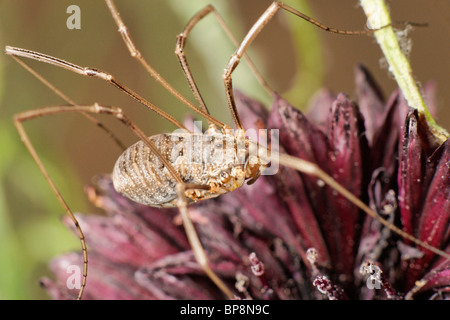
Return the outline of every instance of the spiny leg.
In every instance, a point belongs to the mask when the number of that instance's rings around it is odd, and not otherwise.
[[[212,12],[221,27],[235,46],[237,48],[239,44],[233,35],[230,29],[217,11],[212,5],[208,5],[194,15],[188,22],[181,33],[177,37],[175,53],[177,56],[187,80],[196,99],[204,111],[209,113],[209,112],[197,86],[194,79],[185,55],[184,48],[188,37],[193,28],[205,17]],[[256,78],[271,96],[274,93],[248,56],[244,52],[244,57]]]
[[[211,123],[215,124],[220,127],[224,127],[223,123],[214,118],[209,115],[208,111],[203,108],[199,108],[193,104],[188,100],[181,94],[171,85],[149,64],[136,47],[127,28],[120,15],[113,1],[111,0],[105,0],[109,10],[118,28],[118,30],[132,57],[138,60],[138,61],[149,73],[153,77],[168,91],[192,110],[198,113],[206,119]]]

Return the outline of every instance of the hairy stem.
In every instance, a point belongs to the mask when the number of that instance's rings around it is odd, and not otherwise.
[[[392,73],[410,107],[418,110],[421,115],[425,118],[431,131],[434,135],[437,141],[441,143],[445,141],[449,136],[448,132],[444,129],[438,126],[428,110],[426,105],[421,95],[418,87],[413,77],[411,67],[407,58],[402,51],[395,33],[391,25],[391,20],[387,6],[384,0],[361,0],[360,3],[368,19],[368,24],[371,29],[381,29],[374,32],[375,37],[389,65],[389,69]]]

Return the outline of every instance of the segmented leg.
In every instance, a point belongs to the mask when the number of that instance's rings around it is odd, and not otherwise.
[[[278,1],[274,1],[259,18],[246,35],[236,51],[231,57],[224,71],[223,77],[227,99],[231,112],[235,114],[235,118],[238,127],[242,128],[233,95],[232,79],[231,75],[238,65],[245,52],[256,37],[278,11],[279,9],[283,9],[309,22],[326,31],[339,34],[348,35],[358,35],[370,33],[376,30],[355,31],[341,30],[329,27]],[[272,152],[271,160],[292,168],[304,173],[314,176],[322,180],[331,187],[340,193],[351,202],[367,213],[367,214],[381,223],[397,234],[443,257],[450,258],[450,255],[420,240],[398,228],[381,217],[375,212],[368,207],[360,200],[333,179],[326,173],[314,164],[297,158]]]
[[[189,216],[187,206],[187,202],[185,192],[189,188],[194,189],[198,188],[194,186],[189,187],[182,183],[178,183],[176,187],[178,199],[178,206],[183,222],[186,233],[190,244],[195,256],[196,260],[203,269],[208,276],[225,295],[230,299],[234,299],[235,295],[231,291],[225,284],[214,272],[210,267],[208,263],[208,259],[206,254],[191,220]]]
[[[74,101],[62,92],[40,75],[32,68],[22,60],[16,56],[12,55],[13,60],[14,59],[41,82],[60,97],[64,100],[70,105],[78,105]],[[101,129],[123,150],[127,149],[126,148],[125,144],[107,127],[105,125],[89,114],[81,112],[81,114],[95,125]]]
[[[209,113],[209,112],[197,86],[192,73],[189,67],[184,50],[185,45],[188,37],[193,28],[205,17],[209,14],[212,13],[221,27],[235,46],[237,48],[239,44],[233,35],[230,29],[217,11],[211,4],[196,13],[188,22],[181,33],[177,37],[175,53],[177,56],[187,80],[196,99],[204,111]],[[274,93],[248,56],[244,52],[244,57],[256,78],[271,96]]]
[[[231,56],[223,74],[223,78],[224,82],[228,105],[232,113],[239,129],[243,129],[237,110],[233,93],[232,79],[231,75],[239,63],[245,52],[256,37],[269,22],[278,11],[279,9],[283,9],[309,22],[326,31],[339,34],[348,35],[358,35],[370,33],[372,31],[355,31],[341,30],[329,27],[309,17],[289,6],[278,1],[274,1],[259,18],[249,31],[240,44],[235,53]]]
[[[187,212],[187,206],[184,191],[190,188],[201,188],[207,186],[189,186],[183,183],[171,165],[160,155],[158,150],[141,130],[136,127],[123,113],[121,109],[97,105],[89,106],[73,106],[50,107],[22,113],[15,116],[15,123],[21,137],[52,189],[74,223],[79,236],[83,253],[84,268],[82,286],[79,291],[78,298],[82,297],[86,282],[88,261],[86,244],[83,233],[75,217],[49,176],[22,126],[22,122],[47,115],[68,112],[91,113],[104,113],[113,115],[132,130],[140,139],[144,141],[165,165],[177,182],[178,204],[189,241],[193,249],[196,259],[211,279],[228,297],[233,298],[233,294],[209,267],[207,257]],[[233,114],[238,128],[242,127],[234,101],[231,74],[239,63],[249,45],[280,8],[284,9],[310,22],[327,31],[344,34],[362,34],[366,32],[345,31],[329,28],[291,8],[279,2],[274,2],[258,20],[238,47],[235,54],[231,57],[223,76],[227,95],[228,103]],[[285,155],[276,155],[272,153],[272,161],[278,161],[284,165],[319,178],[367,213],[395,232],[412,241],[442,256],[449,258],[448,254],[425,243],[405,233],[380,217],[357,198],[315,165],[306,161]],[[117,82],[112,75],[96,69],[80,67],[60,59],[23,49],[8,47],[6,49],[7,54],[26,57],[58,66],[86,76],[93,76],[104,80],[118,88],[171,122],[179,127],[183,127],[180,123],[125,86]],[[213,123],[223,128],[224,126],[221,122],[211,117],[203,107],[199,109],[183,97],[164,80],[146,61],[137,50],[128,32],[111,0],[105,0],[119,29],[120,33],[130,52],[166,89],[177,97],[192,109]],[[210,9],[205,9],[198,17],[195,23],[202,18],[202,14],[207,14]]]
[[[29,111],[17,114],[14,117],[14,123],[21,138],[26,147],[39,168],[45,179],[68,215],[74,224],[80,240],[83,257],[83,273],[81,285],[78,294],[77,299],[81,299],[85,288],[88,269],[88,261],[87,248],[83,232],[77,220],[72,211],[64,199],[48,173],[30,140],[22,124],[22,122],[38,117],[44,116],[39,109],[33,111]]]
[[[148,101],[138,94],[116,80],[114,76],[106,72],[96,69],[88,67],[82,67],[55,57],[25,49],[6,46],[5,51],[7,55],[17,56],[32,59],[54,65],[82,75],[101,79],[112,85],[128,95],[140,103],[172,123],[176,126],[187,130],[182,123],[153,104]]]
[[[99,114],[104,113],[112,115],[129,127],[139,138],[147,144],[150,149],[154,152],[169,171],[178,184],[184,184],[182,180],[169,161],[162,156],[157,148],[145,134],[130,120],[124,115],[121,109],[97,105],[91,106],[81,106],[77,105],[53,107],[44,108],[21,113],[16,116],[16,125],[20,134],[28,149],[32,155],[49,184],[77,228],[82,243],[83,253],[85,257],[85,264],[82,288],[78,298],[81,298],[85,286],[87,271],[87,252],[82,231],[71,210],[67,205],[45,169],[21,124],[21,122],[46,115],[67,112],[92,113]],[[40,53],[24,49],[6,46],[6,53],[15,56],[20,56],[55,65],[64,68],[82,75],[93,76],[102,79],[115,86],[177,126],[184,129],[184,126],[175,119],[134,92],[130,89],[116,81],[113,76],[105,72],[91,68],[84,68],[57,58]],[[207,263],[202,262],[201,265],[214,282],[218,284],[218,277],[214,275]],[[229,289],[223,292],[229,297],[231,297]],[[196,256],[207,256],[203,253],[196,253]],[[227,286],[223,284],[219,287],[223,290]],[[198,252],[199,246],[194,250]]]
[[[187,212],[187,203],[184,191],[188,189],[209,189],[209,186],[185,184],[179,175],[168,160],[161,154],[155,145],[136,124],[127,117],[120,108],[95,104],[91,106],[61,106],[49,107],[23,112],[15,115],[14,122],[22,140],[58,199],[73,222],[76,228],[81,244],[84,265],[82,282],[80,290],[78,294],[78,299],[82,298],[83,292],[86,285],[88,262],[87,249],[84,235],[80,226],[72,211],[64,199],[45,168],[23,127],[22,122],[41,117],[63,113],[71,112],[101,114],[106,114],[111,115],[128,127],[132,132],[150,148],[169,171],[171,175],[177,182],[177,190],[179,201],[180,211],[188,239],[191,244],[196,259],[207,275],[223,292],[227,297],[231,298],[235,297],[223,282],[212,270],[209,266],[206,254],[201,244],[191,220]]]
[[[224,124],[216,119],[210,116],[208,111],[202,107],[198,108],[183,96],[158,73],[147,61],[136,47],[127,28],[120,15],[113,1],[111,0],[105,0],[109,10],[118,28],[118,30],[132,57],[136,59],[149,73],[153,77],[168,91],[187,106],[205,118],[210,123],[212,123],[220,127],[224,127]]]
[[[279,154],[272,151],[270,157],[272,162],[276,162],[301,172],[315,177],[321,180],[330,187],[338,192],[348,200],[362,210],[372,218],[378,221],[392,231],[404,238],[409,240],[418,245],[440,256],[450,259],[450,254],[443,251],[428,244],[405,232],[380,216],[373,210],[371,209],[363,202],[340,184],[315,164],[301,159],[284,154]]]

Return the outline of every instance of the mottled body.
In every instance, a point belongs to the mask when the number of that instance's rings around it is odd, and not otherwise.
[[[251,153],[252,147],[242,130],[238,130],[235,134],[231,133],[223,134],[212,126],[205,134],[182,131],[155,135],[150,138],[164,158],[168,160],[186,185],[196,185],[207,186],[209,190],[188,188],[185,196],[192,202],[216,197],[240,187],[246,179],[256,179],[267,163]],[[114,189],[135,202],[156,207],[176,207],[177,201],[176,186],[177,182],[163,163],[153,151],[143,142],[139,141],[125,150],[116,162],[113,172]]]

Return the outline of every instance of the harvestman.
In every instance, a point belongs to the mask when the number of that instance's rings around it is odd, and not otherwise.
[[[199,107],[195,106],[160,76],[141,54],[136,47],[112,0],[105,0],[108,8],[129,51],[162,86],[191,109],[206,119],[209,125],[208,132],[215,134],[215,139],[206,146],[214,159],[214,154],[221,156],[225,163],[204,163],[200,166],[193,166],[188,157],[171,158],[169,150],[175,147],[175,140],[184,148],[183,142],[188,140],[193,134],[186,129],[184,125],[118,81],[109,73],[96,69],[76,65],[54,57],[24,49],[6,46],[6,54],[10,55],[41,81],[66,101],[70,105],[47,107],[23,112],[15,115],[14,122],[21,138],[61,204],[75,225],[82,247],[84,265],[82,282],[77,299],[81,299],[86,283],[88,264],[87,248],[83,232],[77,220],[50,177],[28,137],[21,122],[49,115],[70,112],[81,113],[111,136],[121,148],[125,148],[110,130],[90,114],[109,114],[124,124],[139,138],[139,142],[125,150],[116,163],[113,174],[114,187],[120,192],[135,201],[157,207],[178,207],[188,239],[197,261],[208,276],[228,298],[235,298],[234,294],[209,266],[207,257],[187,211],[188,202],[212,198],[240,187],[247,180],[252,183],[259,176],[270,160],[320,179],[370,216],[401,236],[439,255],[450,258],[448,254],[406,233],[382,218],[351,193],[314,164],[298,158],[268,150],[247,138],[238,113],[233,95],[232,74],[242,58],[246,59],[254,74],[267,91],[272,91],[245,53],[252,42],[264,27],[281,8],[327,31],[340,34],[366,34],[374,31],[347,31],[330,28],[279,2],[273,2],[254,24],[241,43],[237,42],[219,14],[212,6],[208,6],[199,12],[188,22],[183,31],[177,38],[175,51]],[[224,71],[223,77],[228,105],[237,129],[234,134],[228,126],[211,116],[196,85],[184,53],[184,47],[189,34],[196,24],[211,12],[238,49],[231,57]],[[79,105],[66,96],[22,61],[19,57],[29,58],[64,68],[82,75],[101,79],[116,87],[178,127],[187,130],[174,139],[174,134],[162,134],[149,137],[132,121],[125,115],[121,108],[97,104],[91,105]],[[139,176],[131,172],[136,164],[129,161],[129,153],[147,155],[147,177]],[[229,157],[223,153],[226,143],[232,144],[237,153]],[[186,175],[184,166],[189,166],[192,172]],[[165,177],[166,181],[155,179],[157,175]],[[158,185],[149,192],[147,186]],[[244,163],[235,160],[240,157],[244,157]]]

